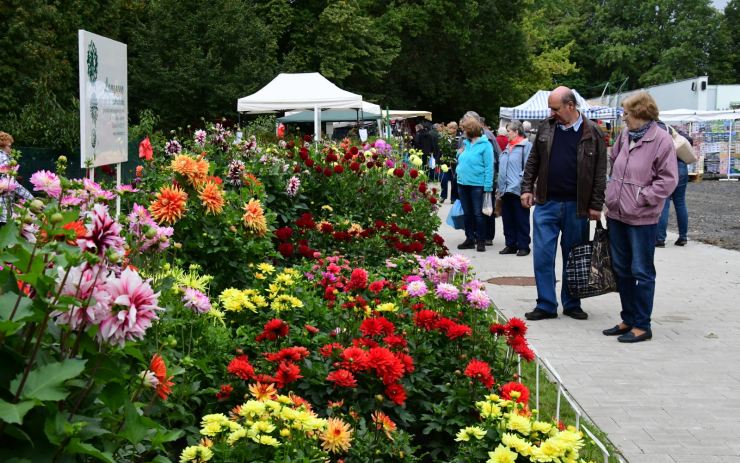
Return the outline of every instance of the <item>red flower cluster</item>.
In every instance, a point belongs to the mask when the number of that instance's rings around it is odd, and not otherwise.
[[[297,362],[307,357],[311,353],[305,347],[301,346],[295,346],[291,347],[285,348],[275,353],[265,353],[264,355],[266,359],[270,362],[276,363],[284,361],[288,361]]]
[[[476,381],[477,381],[484,385],[487,389],[491,389],[494,384],[494,379],[492,375],[490,366],[487,362],[475,359],[473,359],[468,364],[465,370],[465,375]]]
[[[220,387],[220,391],[216,394],[216,398],[219,400],[223,400],[228,399],[233,391],[233,387],[227,384]]]
[[[231,360],[232,361],[228,364],[227,371],[232,374],[233,374],[242,379],[246,380],[250,379],[254,377],[254,368],[250,363],[246,355],[240,355]]]
[[[510,319],[506,325],[498,324],[492,324],[489,328],[490,333],[497,336],[506,336],[506,341],[513,351],[522,357],[525,361],[531,361],[536,357],[533,350],[529,346],[525,337],[527,330],[526,322],[516,317]]]
[[[528,388],[524,385],[518,382],[509,382],[501,387],[501,398],[508,400],[513,400],[511,393],[517,391],[520,397],[516,398],[516,402],[528,405],[529,400],[530,396],[530,392]]]
[[[363,290],[367,287],[368,281],[368,272],[361,268],[357,268],[352,271],[349,282],[347,286],[347,290]]]
[[[279,338],[288,336],[289,330],[289,325],[281,319],[272,319],[264,325],[263,331],[256,337],[256,341],[259,342],[266,340],[273,341]]]
[[[443,317],[437,312],[426,309],[415,311],[413,318],[415,325],[428,331],[436,330],[443,333],[451,340],[472,335],[472,330],[468,325],[460,324],[449,318]]]
[[[377,317],[373,318],[366,318],[361,324],[359,329],[363,336],[370,337],[383,335],[384,336],[392,335],[395,331],[395,327],[392,322],[391,322],[384,317]]]

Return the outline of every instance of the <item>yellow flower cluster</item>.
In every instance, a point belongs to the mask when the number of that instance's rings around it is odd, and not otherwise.
[[[255,395],[264,397],[260,400],[250,400],[233,409],[230,418],[223,414],[210,414],[202,418],[200,434],[224,442],[230,446],[255,444],[271,447],[279,447],[287,440],[294,442],[305,442],[317,449],[321,447],[324,451],[338,452],[348,450],[351,442],[351,428],[340,419],[332,418],[328,420],[320,418],[311,410],[310,405],[300,398],[269,393]],[[201,445],[186,448],[181,455],[181,463],[208,461],[213,455],[210,449]]]
[[[249,289],[241,290],[229,287],[220,294],[219,299],[224,309],[228,311],[237,312],[247,309],[253,312],[268,307],[277,312],[304,307],[303,302],[291,294],[291,288],[295,286],[300,274],[296,269],[288,268],[273,276],[272,281],[264,291],[256,289]],[[270,264],[262,263],[257,265],[255,276],[258,280],[263,280],[275,273],[275,268]]]
[[[583,446],[582,433],[573,427],[561,431],[551,423],[539,421],[522,405],[510,400],[504,400],[493,393],[475,404],[484,422],[482,426],[474,426],[461,429],[456,438],[458,442],[466,442],[474,438],[479,440],[485,437],[488,429],[502,430],[501,439],[496,448],[489,453],[488,463],[514,463],[520,455],[529,461],[547,463],[552,462],[575,463],[579,461],[579,451]]]

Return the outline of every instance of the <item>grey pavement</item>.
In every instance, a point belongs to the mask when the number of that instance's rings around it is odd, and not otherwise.
[[[547,359],[558,372],[569,392],[630,463],[740,462],[740,252],[691,241],[684,247],[673,246],[678,235],[669,232],[666,248],[656,250],[656,293],[652,320],[653,340],[632,345],[618,343],[615,338],[602,335],[601,331],[620,322],[620,305],[617,293],[582,300],[582,307],[590,316],[581,322],[562,315],[562,306],[558,318],[528,323],[528,338],[540,356]],[[443,222],[451,206],[442,204],[439,213],[443,221],[439,231],[451,251],[469,255],[480,280],[509,276],[534,277],[532,258],[497,254],[504,246],[502,221],[497,219],[494,246],[481,253],[474,250],[458,251],[455,246],[464,240],[464,231],[453,229]],[[524,313],[535,307],[537,294],[535,286],[506,286],[489,284],[486,289],[496,305],[506,316],[524,318]],[[556,271],[559,276],[562,263],[559,249]]]

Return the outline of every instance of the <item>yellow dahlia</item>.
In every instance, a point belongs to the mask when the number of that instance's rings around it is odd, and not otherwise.
[[[167,222],[171,224],[182,218],[184,212],[186,208],[186,202],[189,195],[176,186],[164,186],[156,195],[156,200],[150,205],[149,209],[154,219],[159,223]]]
[[[327,421],[327,428],[321,436],[322,444],[322,448],[327,451],[334,453],[346,452],[351,447],[352,433],[352,428],[345,422],[338,418],[329,418]]]
[[[216,183],[208,181],[199,192],[199,198],[206,208],[207,213],[216,215],[222,212],[225,201],[222,192]]]
[[[267,232],[267,224],[263,209],[262,209],[260,201],[256,199],[251,199],[243,208],[245,212],[242,218],[247,229],[259,237],[264,236]]]

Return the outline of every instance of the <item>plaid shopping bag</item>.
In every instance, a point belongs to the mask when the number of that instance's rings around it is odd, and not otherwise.
[[[608,232],[603,226],[601,221],[597,221],[596,229],[593,240],[583,244],[575,246],[571,249],[566,266],[566,282],[571,295],[578,298],[587,298],[617,291],[616,278],[612,267]]]

